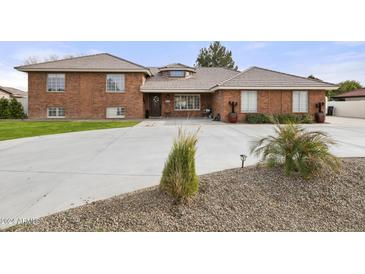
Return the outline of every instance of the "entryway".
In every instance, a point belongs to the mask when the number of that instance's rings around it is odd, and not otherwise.
[[[149,116],[152,117],[161,117],[161,94],[157,94],[158,93],[154,94],[150,94],[149,97]]]

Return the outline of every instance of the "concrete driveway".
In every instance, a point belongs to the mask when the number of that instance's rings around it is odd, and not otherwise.
[[[227,124],[202,120],[147,120],[132,128],[111,129],[34,137],[0,142],[0,227],[9,226],[22,219],[39,217],[96,200],[158,184],[165,160],[171,147],[173,138],[177,133],[178,126],[182,125],[189,130],[200,129],[197,156],[197,169],[199,174],[240,166],[240,154],[249,154],[247,165],[256,163],[257,159],[249,155],[250,144],[252,140],[272,133],[272,125]],[[336,155],[346,157],[365,156],[365,120],[333,117],[328,117],[329,124],[305,126],[308,128],[325,131],[338,141],[338,145],[331,149]]]

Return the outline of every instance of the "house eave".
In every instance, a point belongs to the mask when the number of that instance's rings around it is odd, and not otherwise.
[[[145,89],[141,88],[140,91],[143,93],[212,93],[214,92],[208,89]]]
[[[305,87],[307,86],[299,87],[269,87],[271,86],[253,87],[248,86],[240,87],[225,87],[217,86],[211,89],[212,91],[221,90],[335,90],[339,88],[337,86],[333,87]]]
[[[120,73],[129,72],[139,72],[144,73],[150,76],[152,76],[151,72],[148,70],[143,70],[123,69],[93,69],[75,68],[69,69],[71,68],[33,68],[15,67],[18,71],[27,72],[122,72]]]

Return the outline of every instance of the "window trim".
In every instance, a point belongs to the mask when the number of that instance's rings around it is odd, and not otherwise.
[[[109,106],[111,107],[106,107],[106,118],[109,119],[121,119],[126,117],[126,107],[122,106]],[[108,117],[108,109],[119,109],[117,108],[122,108],[124,113],[124,115],[116,116],[118,115],[116,115],[112,117]],[[116,112],[117,114],[117,111]]]
[[[258,91],[256,90],[241,90],[240,97],[240,113],[258,113],[258,100],[259,96],[258,95]],[[246,92],[255,92],[256,94],[256,110],[254,111],[246,111],[242,108],[244,108],[244,104],[242,104],[243,94]]]
[[[292,93],[292,113],[308,113],[309,111],[309,92],[306,90],[293,90]],[[296,93],[297,92],[306,92],[307,96],[307,98],[306,111],[295,111],[294,106],[295,108],[294,103],[294,93]]]
[[[184,78],[186,74],[184,70],[170,70],[169,73],[169,77],[176,78]],[[171,75],[172,72],[182,72],[182,75]]]
[[[106,93],[125,93],[125,78],[126,78],[124,73],[108,73],[107,72],[105,81],[106,87]],[[108,76],[110,75],[121,75],[123,80],[123,89],[119,91],[116,91],[108,90]]]
[[[55,93],[62,93],[66,91],[66,74],[64,73],[47,73],[46,86],[46,92]],[[50,91],[48,87],[49,79],[49,75],[63,75],[64,83],[64,90],[60,91]]]
[[[65,118],[66,114],[65,116],[65,108],[63,107],[47,107],[47,118],[52,119],[60,119]],[[55,108],[56,110],[56,116],[50,116],[49,113],[49,109],[51,108]],[[63,108],[64,115],[62,116],[57,115],[59,114],[59,109],[62,108]]]
[[[179,111],[177,112],[186,111],[201,111],[201,94],[174,94],[174,108],[173,106],[174,111]],[[175,98],[177,96],[192,96],[199,97],[199,109],[176,109]]]

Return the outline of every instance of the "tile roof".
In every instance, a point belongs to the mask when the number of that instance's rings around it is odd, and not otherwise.
[[[202,67],[200,68],[196,68],[196,72],[187,78],[171,78],[159,75],[157,68],[150,68],[150,69],[154,76],[147,79],[144,84],[141,88],[142,91],[155,90],[187,90],[191,89],[196,90],[205,90],[211,92],[210,89],[218,83],[224,80],[232,77],[238,74],[240,72],[224,68],[214,67]]]
[[[333,98],[337,98],[354,97],[365,97],[365,88],[360,88],[362,89],[359,89],[348,92],[335,96],[333,96]]]
[[[27,96],[27,92],[25,92],[21,90],[10,87],[6,87],[0,86],[0,90],[1,90],[9,94],[10,94],[15,97],[23,97]]]
[[[218,84],[214,89],[227,88],[270,88],[274,89],[287,88],[307,88],[314,89],[318,88],[329,89],[337,89],[336,85],[318,80],[309,79],[304,77],[289,74],[271,70],[257,67],[252,67],[237,75]]]
[[[196,68],[192,67],[179,63],[173,63],[162,67],[160,67],[160,69],[167,68],[183,68],[194,69]]]
[[[40,63],[15,67],[18,70],[27,72],[30,71],[112,71],[129,72],[136,71],[146,72],[144,73],[150,74],[150,71],[145,67],[126,60],[110,54],[106,53],[102,53],[100,54],[90,55],[59,60]]]
[[[172,63],[174,64],[169,64],[165,66],[159,68],[160,71],[179,70],[195,72],[197,70],[193,67],[192,67],[179,63]]]

